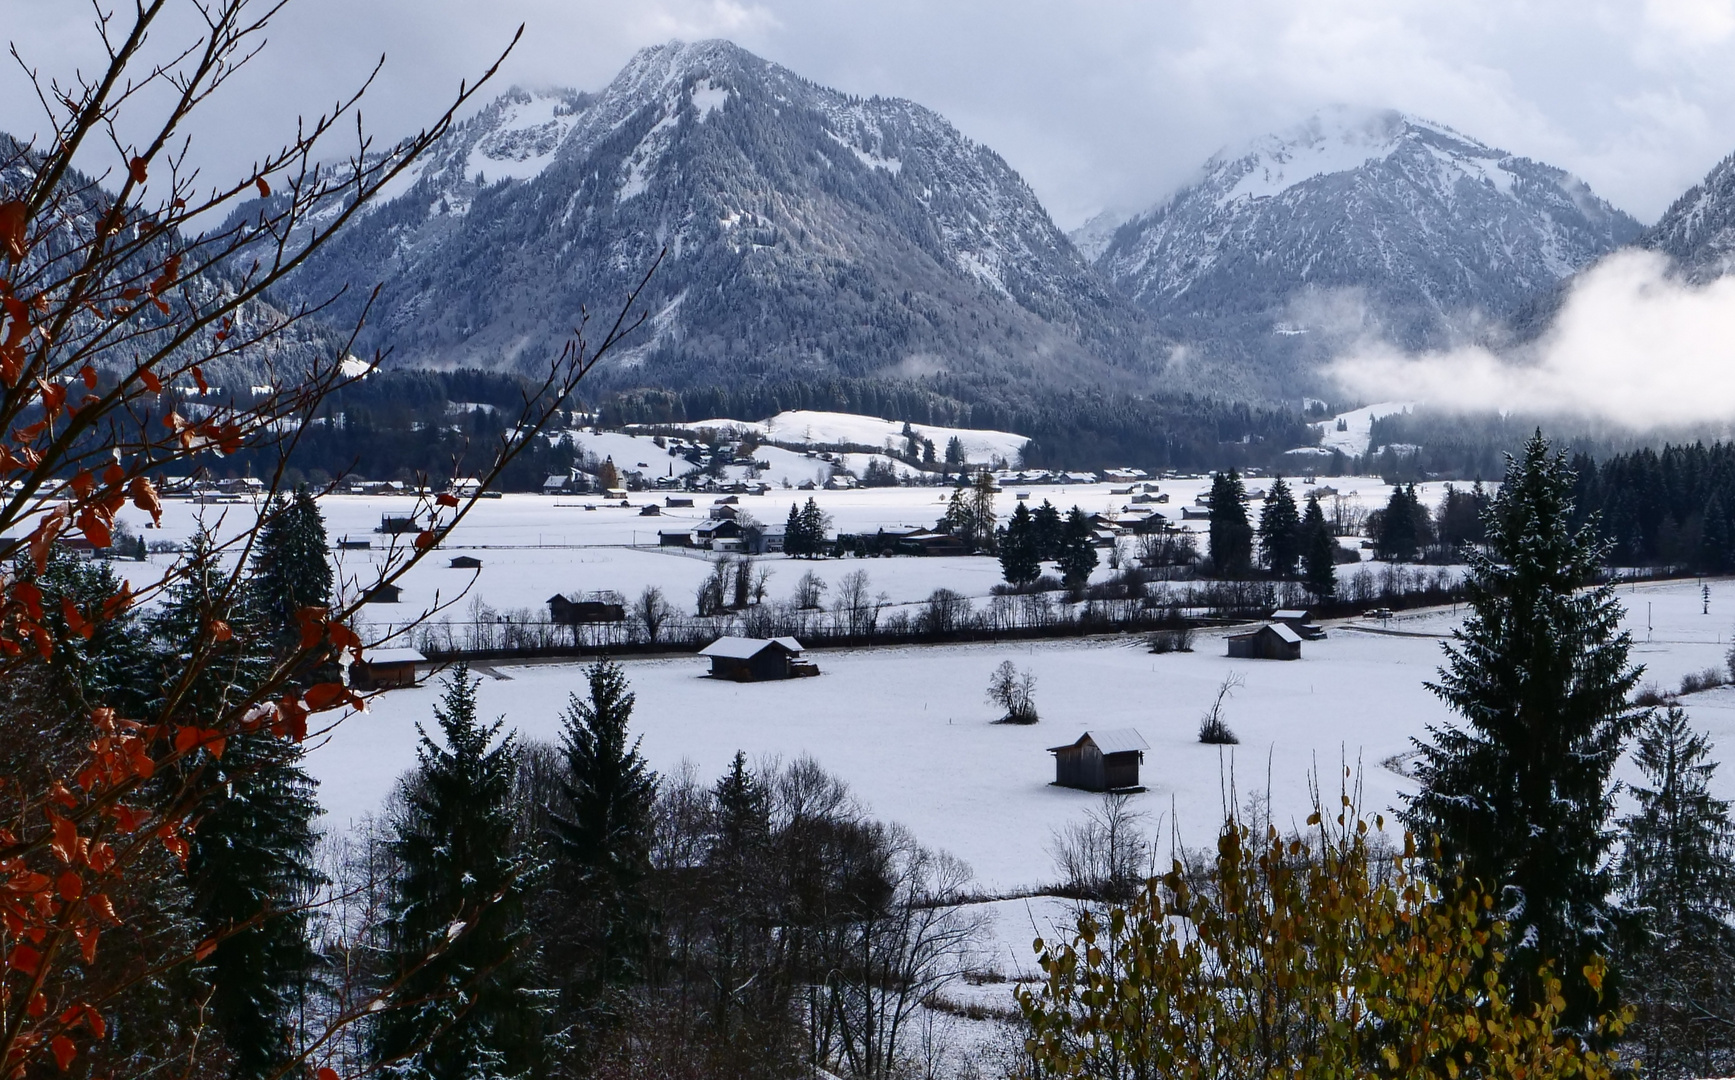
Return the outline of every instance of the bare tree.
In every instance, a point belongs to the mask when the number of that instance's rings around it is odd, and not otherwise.
[[[855,570],[839,581],[837,597],[833,604],[833,613],[839,628],[852,637],[870,636],[877,628],[880,614],[888,600],[884,593],[873,595],[869,576],[865,570]]]
[[[1128,902],[1154,870],[1152,846],[1143,829],[1147,815],[1132,808],[1132,795],[1125,792],[1107,792],[1100,803],[1085,814],[1085,819],[1056,831],[1049,847],[1068,893],[1080,899],[1112,904]]]
[[[673,607],[667,602],[661,589],[656,586],[647,586],[640,594],[633,606],[632,615],[644,633],[647,643],[654,645],[658,643],[664,626],[676,615]]]
[[[1033,700],[1035,675],[1027,669],[1021,671],[1009,660],[1005,660],[997,667],[991,676],[986,695],[989,702],[998,706],[1004,711],[999,723],[1024,724],[1036,723],[1039,719]]]
[[[1198,741],[1209,744],[1226,745],[1236,744],[1240,741],[1228,726],[1224,717],[1224,706],[1235,690],[1245,685],[1245,680],[1240,674],[1232,672],[1220,682],[1212,703],[1200,719]]]
[[[828,585],[814,571],[808,570],[797,581],[793,598],[796,605],[803,610],[811,610],[821,608],[822,596]]]

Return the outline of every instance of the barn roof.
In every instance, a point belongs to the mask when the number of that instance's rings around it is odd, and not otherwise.
[[[1073,743],[1049,748],[1049,752],[1054,753],[1079,746],[1088,740],[1092,743],[1104,754],[1109,754],[1149,750],[1148,744],[1137,730],[1132,728],[1118,728],[1092,731],[1087,731]]]
[[[399,647],[366,650],[362,659],[365,663],[374,665],[424,662],[426,658],[421,652],[413,648]]]
[[[765,639],[726,636],[717,639],[699,652],[700,656],[745,660],[756,656],[768,648],[776,646],[792,653],[800,653],[803,647],[796,639],[789,637]]]
[[[1305,621],[1309,616],[1310,612],[1304,609],[1280,609],[1273,612],[1271,618],[1278,620],[1286,620]]]
[[[1276,634],[1280,639],[1288,643],[1297,644],[1303,640],[1299,634],[1284,623],[1269,623],[1240,634],[1228,635],[1231,640],[1245,640],[1268,632]]]

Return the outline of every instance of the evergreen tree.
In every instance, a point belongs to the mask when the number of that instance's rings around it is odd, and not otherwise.
[[[233,1075],[243,1078],[272,1077],[293,1059],[295,1021],[315,965],[306,912],[296,910],[324,880],[313,865],[317,838],[313,823],[319,812],[314,783],[301,767],[301,746],[263,731],[229,736],[221,753],[201,751],[188,764],[216,774],[189,842],[188,873],[196,915],[207,936],[220,941],[205,963],[213,988],[211,1015],[234,1057]],[[162,669],[160,710],[179,726],[213,729],[231,720],[232,705],[254,692],[270,669],[271,632],[245,601],[258,594],[257,581],[234,583],[219,561],[209,536],[201,531],[191,539],[186,579],[175,584],[153,624]]]
[[[955,469],[961,471],[965,463],[965,453],[961,441],[957,436],[953,436],[948,441],[945,452],[944,462],[947,474]]]
[[[1069,587],[1076,588],[1083,586],[1098,563],[1098,555],[1095,544],[1095,537],[1088,518],[1079,507],[1074,506],[1065,520],[1059,554],[1059,565],[1064,583]]]
[[[817,556],[824,553],[826,536],[831,520],[820,508],[814,498],[810,496],[801,512],[801,523],[805,554],[809,556]]]
[[[1712,797],[1708,788],[1716,767],[1706,736],[1693,730],[1684,711],[1672,704],[1645,717],[1633,758],[1646,781],[1630,788],[1637,811],[1622,820],[1623,850],[1615,876],[1632,921],[1622,953],[1622,969],[1629,998],[1640,1012],[1636,1031],[1646,1069],[1659,1075],[1705,1076],[1727,1065],[1735,1048],[1735,997],[1726,978],[1735,954],[1735,934],[1729,922],[1735,911],[1735,829],[1729,802]]]
[[[992,475],[985,469],[977,474],[972,484],[969,502],[972,541],[975,546],[989,550],[993,548],[997,516],[995,505],[996,486]]]
[[[1038,560],[1048,561],[1058,558],[1063,527],[1063,517],[1048,499],[1044,499],[1043,503],[1032,514],[1033,536]]]
[[[1259,528],[1259,546],[1267,567],[1274,577],[1285,578],[1292,576],[1302,553],[1301,542],[1301,519],[1292,491],[1281,477],[1276,477],[1262,506]]]
[[[1524,1000],[1534,1001],[1540,989],[1537,968],[1552,959],[1562,980],[1572,1022],[1584,1023],[1597,1009],[1595,992],[1581,972],[1592,955],[1607,952],[1611,916],[1605,855],[1611,842],[1612,770],[1638,717],[1627,699],[1641,672],[1629,663],[1630,637],[1618,629],[1621,610],[1608,585],[1576,592],[1593,581],[1605,550],[1589,528],[1572,530],[1572,473],[1538,431],[1514,461],[1487,518],[1488,550],[1473,554],[1466,583],[1470,610],[1432,690],[1468,723],[1430,728],[1433,743],[1417,742],[1421,786],[1404,815],[1417,834],[1437,837],[1453,870],[1482,883],[1499,900],[1497,914],[1513,927],[1505,977]]]
[[[806,556],[813,553],[807,536],[804,519],[800,509],[796,504],[792,502],[785,526],[784,553],[793,557]]]
[[[1336,595],[1336,553],[1338,546],[1326,521],[1317,495],[1310,495],[1300,529],[1300,545],[1302,552],[1304,581],[1308,589],[1320,601]]]
[[[1369,531],[1373,533],[1376,545],[1376,557],[1389,561],[1412,561],[1418,553],[1420,541],[1416,527],[1416,514],[1417,502],[1413,485],[1395,485],[1384,509],[1378,513],[1377,520],[1370,522]]]
[[[727,1044],[746,1018],[742,1014],[745,1001],[741,992],[774,951],[765,866],[770,857],[771,825],[770,792],[747,765],[745,755],[738,750],[726,772],[713,787],[713,810],[704,861],[709,902],[706,906],[712,947],[710,983],[715,988],[711,1008],[713,1026]]]
[[[1731,539],[1728,519],[1720,495],[1713,491],[1702,512],[1702,548],[1698,562],[1701,569],[1709,573],[1721,573],[1728,570]]]
[[[999,540],[999,557],[1005,581],[1016,588],[1035,581],[1041,575],[1041,565],[1037,556],[1035,527],[1027,504],[1019,501]]]
[[[279,496],[274,502],[259,535],[251,576],[253,600],[259,619],[281,653],[292,652],[298,646],[300,637],[296,612],[303,607],[329,608],[333,590],[333,575],[328,554],[329,543],[321,512],[306,485],[298,486],[290,500]]]
[[[563,792],[564,807],[554,816],[555,887],[563,893],[571,919],[557,946],[556,969],[563,975],[562,1006],[567,1019],[592,1036],[608,1028],[618,1016],[623,992],[641,975],[650,949],[651,915],[647,885],[653,809],[658,781],[627,734],[635,698],[620,667],[605,659],[588,669],[589,699],[572,695],[563,723],[563,747],[568,773]]]
[[[399,985],[392,1007],[381,1012],[372,1033],[373,1062],[393,1075],[420,1080],[491,1080],[538,1075],[544,1066],[546,1011],[533,994],[531,945],[526,929],[526,878],[532,870],[515,850],[511,793],[516,768],[514,736],[496,740],[503,723],[482,724],[476,716],[475,681],[461,662],[449,674],[435,717],[443,737],[443,747],[419,726],[418,766],[401,788],[402,802],[392,821],[389,848],[398,865],[387,930],[387,971]]]
[[[1215,474],[1208,498],[1209,522],[1209,553],[1217,578],[1230,578],[1244,575],[1250,569],[1252,558],[1253,530],[1249,521],[1244,500],[1245,492],[1241,479],[1235,470]]]

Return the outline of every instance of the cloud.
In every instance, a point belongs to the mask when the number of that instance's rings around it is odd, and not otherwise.
[[[358,83],[382,52],[388,64],[365,110],[375,132],[390,139],[418,128],[465,77],[474,77],[523,21],[528,35],[502,73],[501,82],[599,89],[638,48],[668,40],[725,36],[816,81],[854,93],[906,97],[935,109],[1019,168],[1062,226],[1077,225],[1100,208],[1140,209],[1184,181],[1216,150],[1289,125],[1327,103],[1395,107],[1436,119],[1492,144],[1572,169],[1619,206],[1649,220],[1735,145],[1735,0],[1651,0],[1629,4],[1586,4],[1579,0],[1466,0],[1450,5],[1418,0],[1072,0],[875,0],[488,0],[294,0],[274,22],[270,47],[210,107],[195,130],[194,158],[217,175],[234,176],[294,126]],[[6,34],[43,73],[63,78],[100,60],[87,6],[59,0],[7,0]],[[40,124],[17,71],[0,67],[0,129],[29,132]],[[170,9],[191,13],[191,0],[171,0]]]
[[[1368,400],[1410,399],[1448,410],[1600,419],[1630,430],[1735,422],[1735,276],[1693,286],[1672,275],[1666,256],[1630,249],[1608,257],[1576,280],[1548,331],[1534,343],[1506,356],[1478,347],[1409,356],[1384,345],[1365,345],[1331,363],[1327,372],[1347,393]]]

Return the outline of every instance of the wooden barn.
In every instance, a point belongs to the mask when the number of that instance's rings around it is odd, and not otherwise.
[[[351,685],[358,689],[370,690],[412,686],[416,685],[417,665],[426,661],[424,655],[412,648],[385,648],[369,650],[363,659],[352,664],[349,673]]]
[[[480,569],[482,565],[481,559],[473,556],[461,555],[450,558],[449,568],[456,569]]]
[[[803,648],[799,641],[791,637],[764,639],[737,637],[720,637],[698,653],[712,661],[710,677],[740,682],[774,680],[819,675],[817,665],[800,659]]]
[[[599,601],[575,601],[562,594],[556,594],[547,600],[551,622],[557,625],[573,626],[592,623],[616,623],[626,621],[626,612],[622,604]]]
[[[1319,640],[1326,637],[1326,632],[1310,620],[1310,612],[1302,609],[1280,609],[1272,612],[1270,619],[1274,622],[1286,625],[1304,640]]]
[[[1139,771],[1148,744],[1136,729],[1123,728],[1098,731],[1087,731],[1073,743],[1050,748],[1049,752],[1055,755],[1056,785],[1091,791],[1141,791]]]
[[[1267,624],[1247,633],[1227,636],[1227,655],[1231,658],[1281,660],[1300,660],[1302,637],[1284,623]]]
[[[396,584],[386,583],[380,583],[368,590],[363,597],[363,602],[368,604],[397,603],[401,602],[401,596],[402,588]]]

